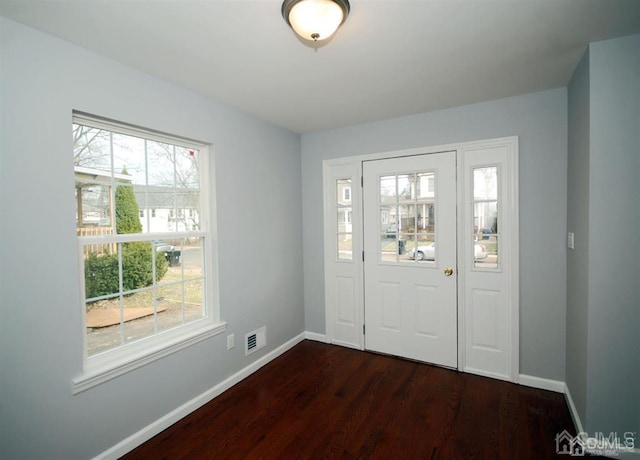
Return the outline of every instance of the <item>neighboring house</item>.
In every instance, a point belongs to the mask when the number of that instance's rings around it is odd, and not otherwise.
[[[139,209],[140,220],[144,233],[152,231],[159,233],[199,229],[200,223],[200,217],[198,212],[199,200],[199,190],[193,190],[181,188],[161,186],[148,186],[133,184],[133,176],[126,174],[114,174],[115,182],[119,185],[132,185]],[[114,211],[111,172],[88,167],[74,166],[76,189],[76,223],[78,235],[88,235],[111,234]]]
[[[338,217],[338,233],[352,233],[352,185],[350,180],[341,180],[337,182]]]
[[[140,211],[140,218],[143,228],[143,232],[165,232],[195,230],[200,230],[200,217],[198,211],[200,195],[198,190],[160,186],[142,186],[134,184],[134,192]]]
[[[81,229],[88,228],[103,227],[111,229],[112,225],[113,199],[114,195],[111,192],[112,183],[111,178],[111,172],[82,166],[74,166],[76,194],[76,225],[78,229],[78,235],[82,234]],[[131,184],[133,177],[127,174],[114,174],[114,178],[118,183],[127,184]],[[97,234],[93,232],[90,234]]]

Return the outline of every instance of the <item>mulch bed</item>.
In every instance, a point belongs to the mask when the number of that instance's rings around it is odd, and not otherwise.
[[[87,312],[86,319],[86,326],[90,328],[101,328],[115,325],[120,323],[120,309],[116,308],[96,308]],[[126,308],[123,310],[125,322],[149,316],[154,314],[154,308]],[[159,313],[167,309],[163,307],[159,307],[156,311]]]

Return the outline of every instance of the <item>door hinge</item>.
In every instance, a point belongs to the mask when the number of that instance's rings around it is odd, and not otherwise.
[[[362,252],[362,259],[363,263],[365,259],[365,255],[363,250]]]
[[[363,330],[363,335],[366,335],[366,326],[364,323],[362,328]]]
[[[361,187],[363,187],[364,183],[363,176],[361,176]]]

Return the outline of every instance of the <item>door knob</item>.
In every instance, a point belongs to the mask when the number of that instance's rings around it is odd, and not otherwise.
[[[454,271],[452,268],[448,267],[444,269],[444,273],[447,277],[452,275]]]

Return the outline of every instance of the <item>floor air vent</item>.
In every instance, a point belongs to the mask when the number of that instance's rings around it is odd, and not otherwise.
[[[254,331],[249,333],[245,335],[245,355],[248,355],[266,346],[266,326]]]

